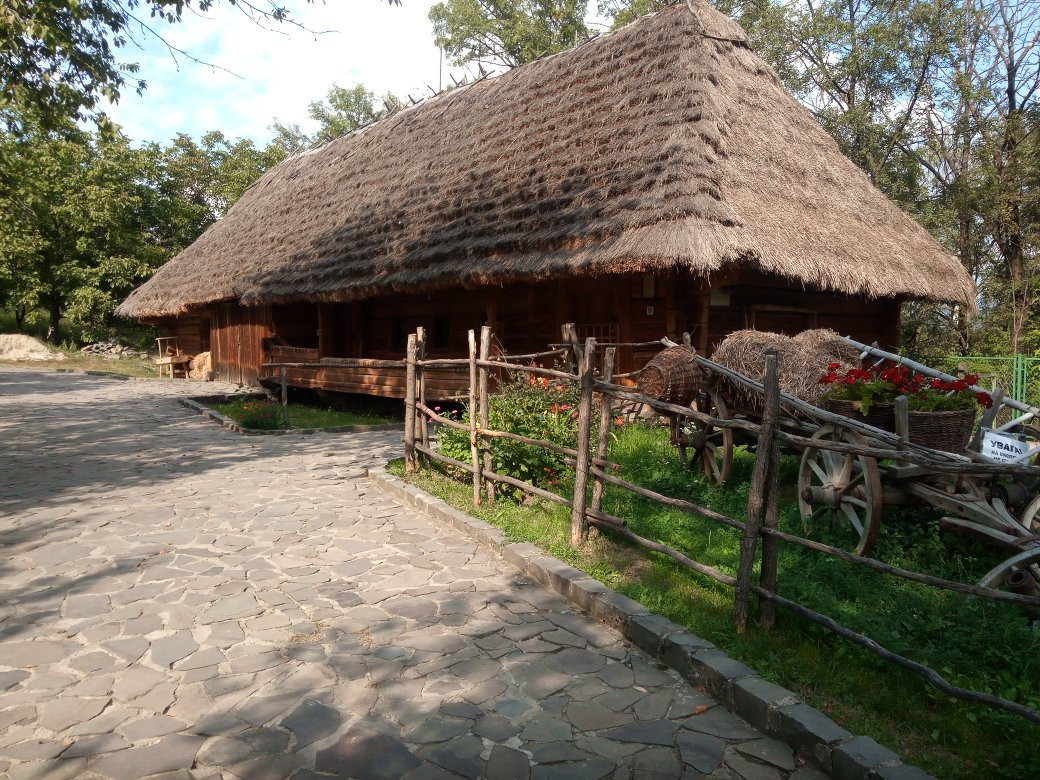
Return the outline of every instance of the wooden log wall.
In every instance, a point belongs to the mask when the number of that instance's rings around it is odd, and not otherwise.
[[[444,289],[417,295],[397,295],[350,303],[296,304],[246,308],[220,303],[213,310],[214,365],[222,378],[246,384],[257,382],[264,360],[259,340],[273,335],[280,344],[315,350],[316,359],[356,357],[402,359],[408,333],[424,328],[428,358],[466,353],[466,333],[490,323],[499,342],[512,354],[538,352],[559,341],[560,325],[575,322],[578,338],[594,337],[599,343],[655,341],[665,334],[676,340],[684,330],[693,333],[692,344],[707,355],[730,332],[749,327],[792,334],[810,327],[828,327],[866,342],[893,346],[898,340],[899,302],[806,291],[786,280],[748,272],[713,275],[710,280],[677,272],[566,279],[472,289]],[[403,397],[403,377],[388,369],[360,370],[356,368],[290,373],[291,384],[339,391]],[[657,346],[619,348],[614,369],[620,374],[640,369],[658,350]],[[448,379],[431,385],[431,399],[439,393],[459,390],[458,382]]]
[[[190,312],[179,317],[159,320],[154,323],[163,329],[166,336],[178,338],[178,347],[183,354],[197,355],[210,349],[210,317],[208,312]]]

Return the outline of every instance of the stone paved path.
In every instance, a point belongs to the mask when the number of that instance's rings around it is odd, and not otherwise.
[[[399,433],[289,437],[245,437],[222,430],[172,401],[200,387],[182,382],[137,382],[0,369],[0,774],[12,778],[139,778],[143,776],[249,778],[566,778],[785,778],[795,767],[790,749],[759,734],[604,627],[585,618],[456,531],[401,506],[362,477],[363,468],[397,453]]]

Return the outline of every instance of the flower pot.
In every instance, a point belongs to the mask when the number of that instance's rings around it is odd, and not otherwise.
[[[890,403],[872,403],[866,415],[862,414],[862,402],[842,399],[826,399],[821,402],[822,408],[832,412],[867,424],[886,431],[895,431],[894,404]]]
[[[908,415],[909,435],[911,443],[952,453],[961,453],[970,441],[975,421],[975,409],[968,408],[954,411],[910,411]]]

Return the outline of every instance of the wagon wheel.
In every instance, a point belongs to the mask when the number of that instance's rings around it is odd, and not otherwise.
[[[849,524],[859,540],[854,548],[857,554],[866,555],[872,550],[880,530],[883,502],[880,473],[874,458],[810,447],[803,452],[800,464],[798,484],[799,506],[804,526],[807,532],[815,520],[826,514],[830,514],[833,526]],[[829,425],[821,428],[813,434],[812,439],[839,441],[865,447],[865,441],[858,433]]]
[[[999,564],[987,573],[980,581],[980,585],[984,587],[997,588],[1006,584],[1014,590],[1029,590],[1026,586],[1029,582],[1029,578],[1033,578],[1032,588],[1040,588],[1040,546],[1035,546],[1017,553]]]
[[[688,468],[694,468],[699,462],[704,475],[717,484],[724,485],[731,475],[733,452],[733,433],[731,428],[722,428],[697,420],[687,419],[679,422],[678,448],[681,462]],[[690,407],[716,419],[729,420],[730,416],[725,402],[715,389],[708,386],[699,386]]]
[[[1022,512],[1018,519],[1021,524],[1028,530],[1033,533],[1040,534],[1040,495],[1037,495],[1027,506]]]

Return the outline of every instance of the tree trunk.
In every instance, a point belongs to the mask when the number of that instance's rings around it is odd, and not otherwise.
[[[49,305],[49,319],[46,340],[51,343],[56,343],[59,323],[62,316],[61,305],[56,301],[52,301]]]
[[[14,310],[17,331],[21,331],[23,328],[27,314],[27,307],[23,305],[17,305]]]

